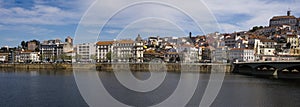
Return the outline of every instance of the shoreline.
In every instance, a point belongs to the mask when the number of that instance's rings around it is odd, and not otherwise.
[[[65,70],[69,71],[76,70],[87,70],[108,71],[129,71],[142,72],[157,71],[178,72],[195,72],[208,73],[215,69],[221,69],[223,70],[213,72],[224,72],[229,73],[233,71],[233,68],[231,64],[222,64],[202,63],[196,63],[192,64],[184,63],[154,63],[156,64],[150,63],[101,63],[98,63],[94,64],[0,64],[0,69],[10,69],[31,70]]]

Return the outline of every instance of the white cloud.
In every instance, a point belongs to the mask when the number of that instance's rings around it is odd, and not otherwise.
[[[233,26],[237,26],[242,30],[247,30],[253,27],[258,25],[267,26],[270,18],[275,15],[286,15],[286,11],[287,11],[289,6],[294,11],[300,10],[299,3],[299,2],[286,1],[266,0],[231,0],[227,1],[221,0],[204,0],[208,6],[212,11],[218,18],[220,20],[227,20],[225,21],[231,20],[236,22],[232,24],[231,24],[227,22],[224,26],[226,26],[227,31],[235,31],[240,30]],[[246,18],[241,20],[236,20],[239,14],[245,15],[245,17],[240,17],[242,18]],[[294,12],[295,15],[299,14],[300,11],[298,12]],[[227,29],[230,28],[232,29]]]
[[[75,23],[78,21],[78,17],[80,17],[80,15],[76,14],[78,13],[65,11],[59,8],[50,6],[42,5],[36,5],[31,9],[27,9],[19,7],[15,7],[7,9],[5,8],[0,8],[0,14],[1,18],[0,21],[5,24],[33,24],[52,25],[61,25]]]
[[[59,25],[76,24],[79,22],[80,18],[89,5],[93,0],[78,0],[70,2],[64,1],[49,1],[35,0],[33,5],[30,7],[10,6],[7,7],[3,6],[0,7],[0,22],[4,24],[29,24],[48,25]],[[0,1],[0,5],[1,4],[2,1]],[[10,4],[5,4],[8,5]]]
[[[155,0],[152,2],[143,2],[140,0],[108,0],[106,1],[96,2],[90,9],[88,13],[84,15],[82,22],[80,24],[83,30],[77,32],[77,37],[81,36],[85,37],[77,40],[82,40],[86,39],[87,31],[83,31],[86,29],[98,29],[106,23],[106,21],[111,20],[108,24],[108,30],[113,30],[117,28],[117,30],[124,29],[126,26],[131,24],[138,20],[145,18],[152,18],[150,17],[166,19],[165,22],[170,22],[174,23],[173,28],[178,26],[185,30],[183,34],[179,29],[170,29],[169,23],[144,23],[138,28],[131,29],[131,32],[137,33],[132,35],[143,32],[151,34],[167,34],[163,32],[173,32],[173,36],[182,35],[188,35],[188,32],[193,32],[194,34],[201,33],[208,33],[212,32],[219,31],[213,16],[209,12],[203,4],[199,0],[189,1],[178,1],[174,2],[174,0]],[[199,24],[202,28],[200,29],[196,23],[192,22],[192,19],[188,18],[194,18]],[[90,38],[94,38],[92,36],[99,36],[92,33]],[[104,33],[110,33],[108,32],[101,32]],[[108,34],[102,34],[106,36]],[[109,35],[112,36],[117,36],[115,35]],[[161,36],[166,36],[164,35],[158,35]],[[135,4],[138,2],[140,4]],[[94,28],[89,26],[94,26]]]

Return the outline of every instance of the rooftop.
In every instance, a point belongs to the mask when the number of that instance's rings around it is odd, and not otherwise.
[[[96,43],[98,46],[103,45],[110,45],[114,43],[114,41],[100,41]]]

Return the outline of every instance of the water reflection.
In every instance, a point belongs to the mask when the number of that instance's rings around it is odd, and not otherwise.
[[[4,68],[0,69],[0,74],[1,72],[3,73],[18,74],[29,74],[31,76],[49,75],[59,75],[72,76],[73,74],[73,70],[71,69],[56,69],[58,70],[52,69],[2,69]]]
[[[80,106],[78,107],[88,106],[82,98],[78,90],[73,76],[73,72],[69,70],[27,70],[5,69],[0,69],[0,106],[44,106],[48,107],[59,106]],[[265,78],[257,78],[250,76],[226,74],[221,90],[216,99],[211,106],[216,107],[230,106],[255,107],[259,106],[292,107],[300,107],[300,86],[299,81],[291,80],[284,80]],[[144,106],[150,105],[158,103],[167,98],[173,93],[178,83],[178,79],[180,78],[180,73],[167,73],[166,80],[155,90],[149,93],[137,93],[129,90],[120,84],[112,72],[97,72],[98,76],[101,80],[109,94],[119,101],[129,105]],[[210,78],[210,74],[200,74],[200,76],[196,91],[187,105],[189,107],[199,106],[201,100],[208,82]],[[147,79],[150,75],[146,72],[133,72],[134,76],[142,80]],[[192,75],[184,78],[188,80],[192,78]],[[84,70],[80,73],[85,74],[88,72]],[[193,75],[193,72],[188,74]],[[176,101],[173,106],[176,106]],[[187,81],[185,84],[189,84]],[[189,86],[184,88],[190,88]]]

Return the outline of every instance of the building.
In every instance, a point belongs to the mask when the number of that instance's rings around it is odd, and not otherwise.
[[[134,44],[135,42],[132,40],[117,40],[113,45],[113,51],[112,60],[115,62],[132,62],[133,58],[133,54]]]
[[[217,47],[213,53],[212,57],[214,58],[212,58],[213,62],[227,62],[229,59],[229,55],[228,57],[229,53],[229,48],[225,46],[221,46],[223,47]]]
[[[0,63],[6,63],[10,60],[8,59],[9,57],[9,53],[0,53]]]
[[[44,41],[45,42],[41,43],[40,48],[41,60],[45,62],[54,62],[58,60],[59,59],[59,55],[60,57],[63,53],[63,46],[62,42],[58,39],[54,40],[50,40]]]
[[[72,38],[68,36],[63,43],[60,39],[52,40],[47,40],[40,44],[39,50],[41,55],[41,60],[45,62],[54,62],[60,60],[71,60],[71,56],[74,51],[73,48],[73,40]],[[67,57],[69,58],[66,58]]]
[[[290,43],[290,49],[294,49],[299,47],[299,37],[297,35],[289,34],[291,35],[287,35],[287,43]]]
[[[285,16],[275,16],[270,19],[270,21],[269,26],[271,27],[276,26],[289,25],[293,28],[291,29],[297,29],[297,26],[299,26],[299,22],[297,18],[295,16],[291,15],[291,11],[287,11],[287,15]]]
[[[82,62],[96,62],[97,60],[97,47],[96,43],[82,43],[84,44],[80,44],[76,45],[76,50],[77,48],[76,53],[79,57],[80,56],[77,60],[77,61]]]
[[[32,41],[27,42],[27,50],[32,51],[38,51],[40,42],[36,40],[32,40]]]
[[[177,54],[178,52],[181,56],[181,62],[188,63],[192,63],[199,62],[198,53],[198,48],[194,47],[196,46],[185,44],[181,45],[180,44],[177,48]]]
[[[39,52],[29,51],[21,51],[20,53],[16,54],[15,59],[16,59],[15,61],[19,63],[36,63],[40,62],[40,54]]]
[[[98,62],[111,62],[111,56],[113,52],[113,45],[114,41],[100,41],[98,42],[97,43],[97,56]]]
[[[134,62],[143,62],[144,47],[144,42],[139,34],[138,36],[135,40],[133,50],[133,54]]]
[[[229,53],[229,60],[234,62],[238,61],[239,62],[251,62],[255,61],[254,50],[250,49],[249,49],[234,48],[230,50]]]
[[[10,48],[7,46],[3,47],[0,49],[0,62],[3,63],[13,63],[15,60],[15,51],[19,49],[15,48]]]
[[[230,48],[234,48],[236,44],[236,36],[232,34],[233,35],[227,34],[224,35],[225,46],[229,47]]]

